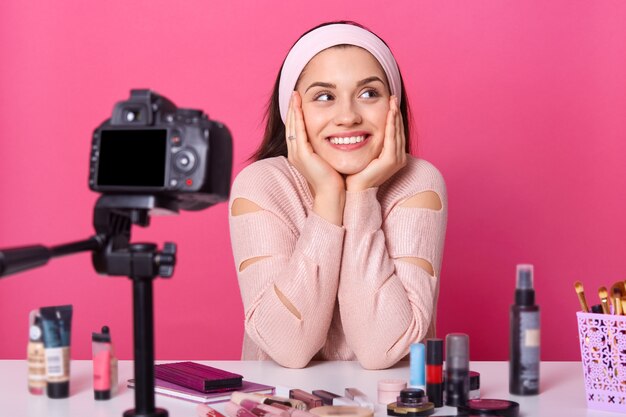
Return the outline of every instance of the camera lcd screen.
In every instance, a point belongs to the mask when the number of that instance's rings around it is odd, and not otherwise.
[[[165,182],[166,152],[167,130],[163,129],[155,130],[105,130],[101,131],[97,181],[98,186],[163,187]]]

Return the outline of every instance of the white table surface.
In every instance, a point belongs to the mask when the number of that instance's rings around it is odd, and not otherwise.
[[[134,392],[126,387],[125,381],[132,378],[132,361],[120,361],[119,368],[120,389],[115,397],[107,401],[95,401],[92,397],[92,361],[71,361],[70,397],[66,399],[55,399],[29,394],[27,387],[27,362],[22,360],[0,360],[0,416],[14,417],[25,416],[59,417],[88,416],[100,417],[109,416],[121,416],[124,411],[134,407]],[[513,400],[520,403],[520,416],[546,416],[569,417],[587,416],[608,417],[621,414],[587,409],[585,399],[581,362],[545,362],[541,364],[541,395],[526,397],[513,396],[508,393],[508,362],[471,362],[471,369],[481,373],[481,397]],[[308,390],[321,389],[342,394],[345,387],[357,387],[376,401],[378,380],[390,378],[408,379],[408,363],[398,365],[391,369],[374,371],[362,369],[357,362],[315,362],[303,369],[286,369],[270,361],[197,361],[243,375],[245,379],[270,385]],[[172,417],[196,417],[196,403],[156,395],[156,406],[167,409]],[[455,415],[457,409],[450,407],[442,407],[433,415]],[[377,405],[375,417],[386,416],[386,406]],[[223,404],[214,404],[214,408],[223,412]]]

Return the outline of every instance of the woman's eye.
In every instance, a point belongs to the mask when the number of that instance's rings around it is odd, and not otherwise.
[[[332,96],[330,94],[326,93],[320,93],[315,96],[315,100],[318,101],[328,101],[332,100]]]
[[[365,98],[371,98],[378,97],[379,95],[377,91],[373,89],[368,89],[362,93],[360,97]]]

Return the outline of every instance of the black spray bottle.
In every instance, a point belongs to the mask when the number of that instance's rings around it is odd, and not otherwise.
[[[520,395],[537,395],[539,391],[540,339],[540,315],[539,308],[535,303],[535,293],[533,285],[533,265],[517,265],[517,276],[515,296],[515,304],[511,306],[510,315],[509,390],[511,394]]]
[[[446,380],[445,384],[446,400],[445,405],[456,407],[466,405],[469,398],[470,383],[469,372],[469,338],[468,334],[452,333],[446,336],[446,360],[445,364],[446,370]]]

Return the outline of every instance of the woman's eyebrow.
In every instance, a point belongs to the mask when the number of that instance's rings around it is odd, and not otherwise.
[[[322,82],[313,82],[305,91],[305,93],[310,89],[314,87],[321,87],[329,89],[335,89],[336,87],[336,85],[334,84]]]
[[[372,76],[362,80],[357,83],[357,87],[360,87],[367,84],[371,82],[377,81],[383,84],[385,84],[382,79],[377,76]]]

